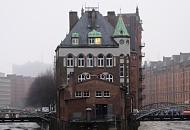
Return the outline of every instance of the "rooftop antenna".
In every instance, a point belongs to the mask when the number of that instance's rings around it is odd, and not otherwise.
[[[121,15],[121,7],[120,9],[120,17]]]

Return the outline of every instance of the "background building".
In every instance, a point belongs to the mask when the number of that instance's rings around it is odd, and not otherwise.
[[[40,62],[28,62],[28,63],[21,65],[14,65],[12,66],[12,70],[13,74],[26,76],[35,77],[36,77],[45,72],[49,70],[52,70],[52,65],[50,64],[48,64]]]
[[[11,82],[6,76],[5,78],[3,73],[1,73],[0,80],[0,107],[4,107],[12,105],[11,104]]]
[[[175,103],[179,104],[190,103],[190,53],[180,53],[180,55],[174,55],[171,57],[163,57],[163,61],[157,61],[148,63],[150,64],[145,64],[145,71],[144,69],[145,78],[144,82],[145,88],[142,93],[147,97],[143,100],[143,105],[147,105],[148,104],[164,102]]]
[[[85,121],[90,122],[97,121],[104,124],[96,127],[104,129],[113,126],[113,121],[117,120],[118,125],[117,126],[118,129],[126,129],[127,125],[126,122],[130,113],[133,111],[133,108],[138,108],[139,103],[141,106],[142,96],[140,91],[141,85],[141,62],[142,58],[141,47],[142,47],[141,40],[141,30],[142,32],[141,21],[139,16],[138,7],[135,14],[119,14],[117,17],[114,12],[109,12],[107,17],[102,16],[96,7],[86,7],[84,11],[82,8],[80,20],[76,12],[69,12],[70,26],[70,32],[57,48],[56,51],[56,81],[58,89],[57,112],[58,119],[62,125],[68,129],[72,126],[75,129],[81,127],[81,122]],[[74,123],[73,126],[69,124]]]
[[[11,93],[11,106],[14,107],[21,107],[21,108],[25,106],[25,102],[28,95],[28,92],[31,85],[34,79],[35,78],[29,77],[20,76],[13,74],[9,75],[7,75],[7,79],[11,80],[10,81]]]
[[[0,72],[0,77],[4,77],[6,75],[4,73]]]

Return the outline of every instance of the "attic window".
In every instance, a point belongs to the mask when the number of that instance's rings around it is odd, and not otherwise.
[[[74,45],[78,45],[79,43],[79,38],[72,38],[72,44]]]
[[[123,31],[121,29],[120,34],[123,34]]]
[[[92,31],[88,33],[88,43],[91,45],[100,45],[101,44],[101,40],[102,36],[101,32],[95,31],[97,30],[92,30]]]
[[[79,43],[79,36],[80,38],[79,33],[72,33],[72,38],[71,38],[73,46],[74,45],[78,45]]]

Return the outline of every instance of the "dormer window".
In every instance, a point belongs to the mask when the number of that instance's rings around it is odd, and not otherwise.
[[[88,33],[88,44],[91,45],[100,45],[101,44],[101,40],[102,36],[101,32],[99,32],[94,29],[92,31]]]
[[[95,44],[95,38],[89,38],[89,42],[88,43],[92,45]]]
[[[71,37],[72,43],[72,45],[78,45],[79,43],[79,33],[72,33],[72,39]]]

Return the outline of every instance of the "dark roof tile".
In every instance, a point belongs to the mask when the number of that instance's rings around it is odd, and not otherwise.
[[[90,22],[90,20],[88,18],[88,12],[85,12],[85,13],[79,20],[72,29],[66,37],[61,43],[59,47],[70,47],[74,46],[71,42],[72,33],[79,33],[80,36],[79,41],[79,45],[76,47],[91,47],[88,44],[88,33],[93,30],[89,28]],[[113,26],[98,12],[96,12],[97,17],[96,18],[96,26],[97,26],[96,30],[102,34],[102,44],[96,46],[107,47],[115,47],[119,45],[112,39],[112,37],[114,30]]]

